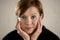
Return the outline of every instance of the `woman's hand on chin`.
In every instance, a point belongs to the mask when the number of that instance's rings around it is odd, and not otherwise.
[[[37,25],[37,29],[36,30],[31,36],[29,35],[21,29],[21,21],[18,21],[16,27],[18,34],[25,40],[37,40],[37,39],[41,33],[42,31],[42,23],[41,19],[39,19]]]
[[[31,36],[31,40],[37,40],[37,38],[38,38],[42,31],[42,23],[40,18],[37,24],[37,29]]]
[[[25,32],[21,29],[21,24],[20,23],[22,22],[18,21],[16,27],[18,34],[25,40],[30,40],[30,36]]]

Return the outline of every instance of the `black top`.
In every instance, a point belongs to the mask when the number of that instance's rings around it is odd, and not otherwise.
[[[42,32],[38,38],[37,40],[60,40],[56,35],[47,29],[43,26],[42,31]],[[17,32],[17,30],[15,30],[11,32],[6,35],[3,39],[4,40],[23,40],[23,39]]]

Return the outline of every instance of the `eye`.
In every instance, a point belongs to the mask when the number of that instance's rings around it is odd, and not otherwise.
[[[26,18],[26,16],[21,16],[21,19],[25,20]]]
[[[34,15],[30,18],[35,19],[37,17]]]

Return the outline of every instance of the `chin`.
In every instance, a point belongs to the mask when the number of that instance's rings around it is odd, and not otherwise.
[[[35,32],[37,28],[33,29],[29,31],[26,32],[30,35],[31,35]]]
[[[26,33],[30,35],[33,34],[34,30],[33,29],[29,31],[27,29]]]
[[[34,29],[30,29],[32,30],[26,30],[25,32],[30,35],[31,34],[33,33]]]
[[[33,31],[26,31],[26,33],[30,35],[30,33],[31,35]]]
[[[29,35],[33,33],[31,32],[27,32],[28,35],[29,33]]]

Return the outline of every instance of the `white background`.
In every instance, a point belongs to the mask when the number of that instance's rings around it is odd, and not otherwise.
[[[6,34],[15,29],[16,21],[15,8],[16,4],[18,0],[0,0],[0,40],[2,40],[2,39]],[[53,32],[60,38],[60,0],[41,0],[42,4],[43,4],[44,12],[45,15],[44,16],[43,23],[46,27],[47,28]]]

